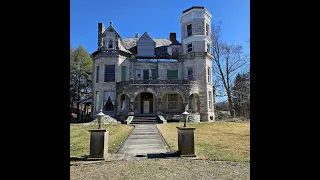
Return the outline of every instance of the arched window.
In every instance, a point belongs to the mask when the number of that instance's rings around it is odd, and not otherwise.
[[[110,40],[109,39],[108,48],[112,49],[113,47],[113,42],[114,41]]]

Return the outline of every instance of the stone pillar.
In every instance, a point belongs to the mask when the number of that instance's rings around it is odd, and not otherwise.
[[[104,160],[108,155],[108,131],[107,131],[104,129],[92,129],[94,130],[89,130],[90,134],[90,154],[88,160]]]
[[[129,110],[128,115],[132,115],[130,116],[134,115],[134,102],[129,102]]]
[[[158,108],[157,107],[158,112],[157,113],[158,115],[162,115],[162,98],[158,98],[157,100],[157,104]]]
[[[187,127],[177,127],[178,131],[178,153],[179,153],[181,157],[196,157],[195,153],[194,142],[194,132],[195,128]]]

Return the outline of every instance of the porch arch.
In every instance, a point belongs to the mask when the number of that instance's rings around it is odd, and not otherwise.
[[[141,91],[139,92],[135,92],[133,103],[133,110],[135,114],[157,114],[158,110],[158,99],[156,95],[154,93],[146,91]]]
[[[162,99],[162,112],[165,114],[181,114],[185,109],[185,102],[184,97],[181,93],[174,91],[168,91],[164,93]]]

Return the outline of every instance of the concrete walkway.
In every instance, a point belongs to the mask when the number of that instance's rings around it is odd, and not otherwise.
[[[161,136],[157,129],[156,125],[154,124],[137,124],[130,135],[129,136],[126,140],[121,148],[118,152],[118,154],[139,155],[155,154],[160,153],[164,153],[168,152],[167,146],[163,141]]]

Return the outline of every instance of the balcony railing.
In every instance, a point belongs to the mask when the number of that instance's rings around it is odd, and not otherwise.
[[[197,81],[187,80],[163,80],[152,79],[148,80],[134,80],[126,81],[116,82],[119,83],[121,85],[138,84],[175,84],[179,85],[188,84],[197,84]]]

